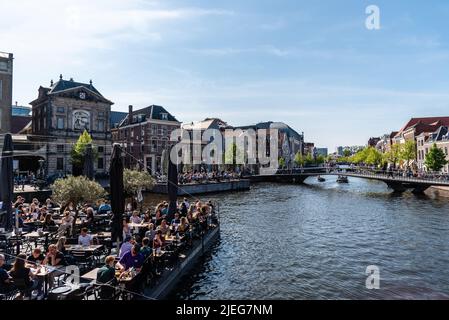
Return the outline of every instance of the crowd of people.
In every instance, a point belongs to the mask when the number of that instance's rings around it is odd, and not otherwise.
[[[178,180],[179,184],[201,183],[218,182],[233,180],[241,178],[241,173],[233,171],[227,170],[229,171],[209,171],[211,172],[193,170],[195,171],[190,171],[183,173],[178,174]]]
[[[116,255],[110,255],[112,247],[112,240],[108,251],[103,251],[105,264],[97,271],[97,283],[106,285],[101,286],[100,295],[104,298],[112,297],[114,285],[123,277],[128,276],[131,272],[138,280],[140,276],[146,276],[150,273],[160,275],[163,270],[155,258],[168,252],[173,252],[173,243],[177,244],[176,248],[189,248],[195,238],[199,237],[205,233],[211,225],[218,223],[214,204],[210,202],[195,201],[191,203],[185,198],[177,204],[175,210],[169,214],[169,204],[165,201],[145,210],[138,210],[129,203],[125,206],[125,213],[123,219],[123,232],[120,246]],[[92,222],[94,215],[111,212],[111,206],[106,200],[99,200],[95,205],[87,204],[80,209],[70,202],[61,207],[49,198],[41,204],[37,199],[26,205],[24,198],[19,196],[13,205],[16,210],[20,222],[19,227],[26,228],[29,221],[39,222],[44,230],[50,230],[52,226],[56,236],[48,246],[36,246],[28,255],[23,252],[16,255],[8,269],[5,265],[6,259],[5,255],[0,255],[0,295],[18,287],[25,297],[37,296],[39,298],[43,297],[44,282],[42,277],[38,275],[42,268],[47,266],[58,267],[77,264],[75,257],[67,249],[68,242],[84,247],[101,244],[93,234]],[[139,292],[142,281],[134,281],[127,283],[127,288],[133,292]],[[74,227],[75,212],[84,215],[83,223]],[[50,288],[54,285],[54,278],[64,273],[52,272],[49,282]],[[30,227],[29,231],[35,231]]]

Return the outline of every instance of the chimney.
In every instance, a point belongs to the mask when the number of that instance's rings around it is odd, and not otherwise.
[[[129,105],[129,111],[128,120],[128,124],[131,124],[132,123],[132,119],[133,107],[132,105]]]

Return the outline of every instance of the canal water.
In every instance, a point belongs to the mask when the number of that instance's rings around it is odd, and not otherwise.
[[[320,183],[314,178],[306,179],[306,185],[266,184],[254,184],[250,191],[212,195],[200,198],[220,202],[221,226],[221,238],[212,251],[184,281],[172,298],[183,299],[400,299],[449,298],[449,199],[413,195],[409,193],[394,195],[383,183],[351,178],[349,184],[337,184],[334,177],[328,177],[326,182]],[[373,265],[377,266],[380,273],[380,288],[371,290],[366,289],[366,268]]]

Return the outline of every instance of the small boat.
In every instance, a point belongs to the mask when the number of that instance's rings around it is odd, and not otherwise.
[[[338,176],[337,181],[339,183],[347,183],[349,182],[347,177],[345,176]]]
[[[326,179],[320,176],[318,176],[317,180],[320,182],[325,182],[326,180]]]

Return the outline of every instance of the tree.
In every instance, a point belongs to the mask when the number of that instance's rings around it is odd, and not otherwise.
[[[382,155],[378,150],[373,147],[368,147],[366,150],[366,154],[365,163],[369,165],[373,165],[378,166],[382,163]]]
[[[242,150],[238,148],[236,143],[231,143],[227,148],[224,155],[225,160],[225,164],[230,165],[231,165],[233,170],[235,170],[237,162],[241,162],[244,159]],[[244,163],[240,163],[238,164],[242,164]]]
[[[298,166],[304,166],[305,161],[303,156],[301,152],[297,152],[295,156],[294,161]]]
[[[343,152],[343,156],[347,158],[351,156],[351,151],[349,149],[345,149]]]
[[[314,161],[313,157],[311,153],[310,153],[306,155],[305,160],[304,160],[306,165],[310,165],[314,163]]]
[[[322,155],[318,155],[316,159],[316,164],[323,164],[326,160],[324,156]]]
[[[401,145],[400,154],[400,160],[402,160],[406,162],[406,166],[408,169],[410,161],[416,159],[416,145],[415,141],[411,140],[409,140],[404,143],[406,144]]]
[[[92,203],[106,196],[106,192],[100,184],[94,181],[90,180],[86,177],[82,176],[74,177],[76,176],[68,176],[67,178],[61,179],[57,179],[51,187],[53,193],[52,194],[54,200],[64,206],[71,202],[76,206],[79,206],[84,203]],[[73,224],[73,229],[75,226],[76,220],[78,216],[78,211],[76,210],[75,218]]]
[[[390,149],[390,150],[385,153],[384,152],[383,159],[384,161],[393,165],[393,167],[396,167],[396,165],[400,159],[401,145],[399,144],[393,144]]]
[[[286,162],[284,158],[282,157],[280,157],[278,161],[279,167],[280,168],[284,168],[286,164]]]
[[[146,171],[141,171],[135,170],[125,169],[123,173],[124,190],[127,195],[132,196],[137,195],[139,190],[150,190],[155,186],[155,181],[153,177]]]
[[[439,149],[435,143],[434,143],[432,147],[430,149],[428,154],[426,155],[424,164],[427,168],[428,169],[435,172],[439,172],[448,162],[446,159],[446,156],[444,152],[440,147]]]
[[[76,175],[81,174],[82,169],[84,165],[84,160],[87,147],[90,144],[92,144],[92,138],[88,132],[84,130],[73,147],[71,153],[71,157],[73,169],[72,172]],[[98,152],[93,148],[93,158],[96,159]]]

